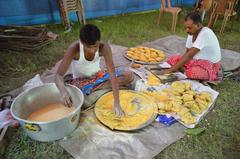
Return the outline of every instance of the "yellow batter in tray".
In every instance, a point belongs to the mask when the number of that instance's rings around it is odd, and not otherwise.
[[[157,106],[154,100],[148,97],[142,93],[138,93],[133,91],[127,90],[122,90],[119,92],[120,104],[125,113],[125,115],[124,116],[120,118],[116,118],[115,116],[113,104],[114,100],[112,92],[110,92],[102,96],[96,103],[95,109],[95,113],[97,117],[103,124],[112,129],[125,131],[136,130],[148,125],[153,122],[157,115],[158,111]]]

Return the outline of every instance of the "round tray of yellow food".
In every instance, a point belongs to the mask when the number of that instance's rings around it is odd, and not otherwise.
[[[119,92],[120,104],[125,114],[125,115],[120,118],[115,117],[113,102],[114,104],[114,100],[112,92],[110,92],[104,95],[96,102],[95,109],[95,113],[98,120],[106,126],[113,130],[130,131],[137,130],[142,128],[152,123],[155,119],[157,115],[158,111],[157,105],[154,100],[148,97],[142,93],[134,92],[136,91],[124,90],[120,90]]]
[[[166,57],[163,51],[152,48],[144,47],[137,47],[133,48],[130,48],[125,52],[124,57],[131,61],[133,61],[137,63],[144,64],[160,64],[165,58]]]

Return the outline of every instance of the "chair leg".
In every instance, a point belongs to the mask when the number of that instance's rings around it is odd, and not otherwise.
[[[232,32],[234,24],[235,19],[237,22],[237,16],[233,17],[231,17],[231,22],[232,20],[231,25],[231,32]]]
[[[223,35],[226,25],[227,21],[229,17],[228,15],[225,15],[223,20],[220,32],[220,35]]]
[[[160,25],[160,21],[163,14],[163,11],[161,10],[159,10],[159,14],[157,24]]]
[[[175,33],[178,19],[178,13],[175,13],[175,18],[174,29],[174,33]]]
[[[76,11],[77,16],[79,24],[83,23],[82,22],[82,17],[80,11]]]
[[[213,20],[215,15],[214,14],[213,12],[212,14],[210,14],[209,22],[208,23],[208,27],[211,28],[212,28]]]
[[[66,26],[69,30],[71,28],[71,24],[68,14],[68,12],[65,13],[67,13],[66,16]]]
[[[173,13],[172,16],[172,22],[171,31],[174,32],[174,26],[176,13]]]
[[[208,12],[206,14],[206,20],[209,22],[210,22],[211,14],[212,13]],[[208,24],[209,24],[210,23],[208,23]]]
[[[214,19],[212,27],[214,27],[216,23],[219,16],[218,13],[214,18]]]
[[[69,11],[67,7],[67,3],[65,0],[63,1],[62,2],[63,8],[63,12],[65,20],[64,19],[65,23],[64,21],[65,25],[65,28],[69,30],[71,29],[71,25],[70,20],[68,15]]]
[[[84,11],[82,11],[82,18],[83,24],[86,24],[86,21]]]
[[[84,12],[84,8],[82,0],[80,0],[80,7],[81,15],[82,23],[85,24],[86,24],[85,16]]]
[[[179,14],[175,13],[174,21],[174,25],[173,32],[175,33],[177,21],[177,17],[178,15]]]
[[[61,20],[64,26],[68,25],[67,24],[67,20],[65,19],[67,19],[65,10],[63,4],[61,0],[58,0],[57,2],[60,12]]]
[[[81,15],[82,23],[85,24],[86,24],[86,21],[84,12],[83,10]]]
[[[178,17],[177,20],[177,24],[180,24],[180,21],[181,17],[180,19],[181,15],[181,10],[178,14],[179,19]]]
[[[86,24],[86,23],[83,13],[81,11],[77,11],[77,15],[79,23],[82,24]]]

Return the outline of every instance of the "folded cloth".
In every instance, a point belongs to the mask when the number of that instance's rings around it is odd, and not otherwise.
[[[207,60],[195,59],[193,59],[184,65],[185,71],[186,76],[191,79],[200,80],[206,80],[213,81],[218,80],[218,74],[221,67],[221,64],[219,63],[213,63]],[[167,61],[170,65],[174,65],[180,61],[182,57],[181,55],[173,55],[175,56],[171,56]]]
[[[13,118],[9,109],[7,109],[9,108],[5,109],[2,111],[0,111],[0,129],[1,129],[6,126],[10,126],[10,125],[14,127],[17,127],[18,125],[18,121]]]
[[[102,70],[98,72],[95,75],[88,78],[83,78],[69,79],[65,82],[67,83],[75,86],[81,89],[82,92],[87,95],[91,94],[94,91],[103,85],[103,83],[109,80],[110,79],[110,75],[106,71],[102,71]],[[117,69],[115,71],[115,76],[117,77],[121,76],[123,70]]]

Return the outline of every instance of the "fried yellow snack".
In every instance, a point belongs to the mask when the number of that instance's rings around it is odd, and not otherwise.
[[[155,59],[150,57],[148,61],[151,62],[155,62],[156,60]]]
[[[188,113],[183,116],[181,116],[181,119],[184,123],[189,125],[190,124],[195,124],[196,122],[196,118],[195,118],[189,113]]]
[[[179,94],[183,94],[185,90],[185,88],[183,87],[173,87],[173,91],[177,92]]]
[[[129,51],[133,51],[137,50],[137,48],[130,48]]]
[[[184,106],[188,108],[190,108],[195,104],[197,103],[193,100],[190,101],[184,102]]]
[[[172,111],[175,112],[179,112],[181,109],[182,108],[180,104],[176,103],[175,103],[172,108]]]
[[[158,104],[158,109],[160,110],[164,110],[165,112],[165,102],[158,102],[157,106]]]
[[[150,55],[150,57],[154,59],[158,57],[158,54],[156,52],[152,52]]]
[[[188,108],[184,107],[182,107],[179,112],[177,112],[180,116],[184,116],[184,114],[189,113],[190,110]]]
[[[189,94],[183,94],[183,101],[185,102],[189,101],[193,101],[194,100],[193,95]]]
[[[130,58],[132,58],[132,59],[144,62],[158,62],[162,61],[165,57],[165,56],[164,52],[151,48],[145,47],[137,47],[135,48],[131,48],[128,50],[126,55]]]
[[[191,90],[192,86],[193,85],[189,82],[185,82],[178,81],[174,82],[171,84],[172,88],[176,89],[180,89],[186,91]]]
[[[169,112],[171,112],[173,107],[173,103],[171,101],[167,101],[165,104],[165,108],[164,109]]]
[[[202,111],[199,107],[197,103],[196,102],[191,106],[190,110],[192,110],[190,111],[196,114],[198,114],[202,113]]]
[[[176,81],[172,83],[171,86],[172,88],[181,89],[185,89],[185,85],[184,82]]]
[[[134,63],[130,66],[133,68],[139,68],[143,65]]]
[[[162,91],[156,92],[152,92],[148,95],[154,97],[158,103],[158,112],[162,114],[170,113],[174,113],[178,114],[182,122],[186,124],[195,124],[196,122],[197,116],[199,115],[207,109],[208,109],[209,105],[212,100],[212,95],[208,92],[198,92],[194,90],[193,90],[191,82],[187,82],[178,81],[171,83],[170,87],[160,90]],[[157,100],[158,98],[162,100]]]
[[[182,97],[180,96],[171,96],[169,99],[175,103],[179,104],[180,105],[184,104],[183,103]]]
[[[165,92],[168,93],[168,94],[173,96],[177,96],[181,95],[179,92],[175,91],[172,89],[171,89],[166,88],[161,91]]]
[[[206,100],[207,102],[211,102],[212,100],[211,94],[207,92],[202,92],[199,94],[199,98],[202,98]]]
[[[195,96],[196,94],[196,92],[192,90],[188,90],[184,93],[187,94],[189,94]]]
[[[209,103],[199,98],[196,98],[195,100],[199,107],[202,111],[206,110],[208,107]]]
[[[181,100],[182,102],[183,98],[182,96],[181,96],[174,96],[173,100]]]
[[[147,84],[150,86],[159,86],[161,83],[161,81],[156,77],[152,74],[151,73],[148,75]]]
[[[169,100],[169,95],[168,97],[167,93],[161,92],[154,92],[153,97],[155,97],[157,101],[158,100],[160,102]]]

